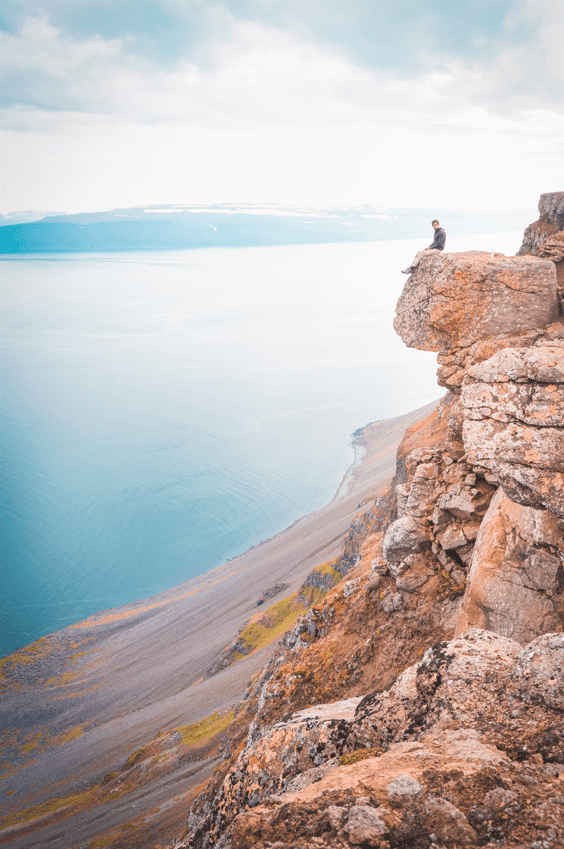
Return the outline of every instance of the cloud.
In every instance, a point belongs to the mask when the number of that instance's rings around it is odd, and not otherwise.
[[[3,29],[6,208],[82,209],[152,203],[240,200],[375,202],[387,205],[425,205],[431,196],[445,205],[481,206],[484,188],[500,182],[494,206],[509,206],[530,189],[521,184],[519,196],[510,182],[526,168],[528,185],[551,191],[547,176],[557,168],[562,154],[562,68],[557,55],[563,37],[561,3],[495,0],[452,3],[400,0],[384,2],[318,0],[304,3],[253,0],[167,2],[60,0],[48,3],[10,5]]]
[[[368,120],[382,108],[418,118],[421,111],[459,111],[461,106],[480,104],[493,113],[514,114],[527,109],[562,108],[563,64],[557,59],[564,32],[562,3],[526,1],[513,4],[499,0],[430,3],[410,0],[371,3],[364,0],[305,2],[227,0],[215,3],[193,0],[187,3],[126,0],[51,0],[36,7],[11,4],[3,38],[5,80],[3,106],[22,108],[117,114],[143,121],[188,119],[206,124],[225,121],[312,123],[353,120],[360,109]]]

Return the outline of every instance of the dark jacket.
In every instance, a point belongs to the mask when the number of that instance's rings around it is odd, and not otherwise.
[[[433,243],[428,247],[430,248],[437,249],[443,252],[446,240],[446,235],[445,230],[439,227],[435,232],[434,239]]]

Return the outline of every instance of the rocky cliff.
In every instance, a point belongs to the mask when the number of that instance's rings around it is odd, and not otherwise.
[[[288,631],[265,671],[250,685],[229,732],[223,767],[191,808],[186,832],[174,845],[191,849],[288,849],[320,847],[378,847],[382,849],[477,846],[542,849],[564,846],[564,327],[560,304],[564,247],[564,192],[541,196],[539,221],[527,228],[523,246],[516,257],[471,252],[428,256],[410,277],[398,302],[395,329],[408,346],[439,352],[438,382],[448,390],[438,410],[408,431],[398,452],[396,476],[386,496],[357,518],[352,534],[350,571]]]

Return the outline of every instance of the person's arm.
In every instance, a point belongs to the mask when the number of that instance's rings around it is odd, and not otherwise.
[[[441,229],[436,231],[434,240],[432,244],[426,250],[432,249],[436,249],[443,250],[446,240],[446,234],[444,230]]]

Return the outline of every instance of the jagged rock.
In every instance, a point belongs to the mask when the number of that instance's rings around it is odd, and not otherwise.
[[[453,516],[466,521],[475,521],[485,515],[488,506],[494,491],[493,487],[484,481],[480,481],[476,487],[457,484],[450,486],[444,494],[439,497],[437,504],[440,509],[449,513]]]
[[[380,576],[386,575],[388,571],[388,565],[384,559],[378,555],[372,560],[371,565],[371,570],[373,574]]]
[[[288,721],[269,726],[252,736],[237,763],[237,768],[225,781],[222,790],[223,804],[219,805],[222,815],[233,815],[247,806],[255,807],[268,795],[276,794],[287,788],[296,777],[309,776],[301,785],[318,780],[323,773],[316,769],[328,764],[341,753],[345,738],[360,698],[353,698],[327,705],[320,705],[293,714]]]
[[[510,500],[500,488],[493,498],[477,538],[466,590],[454,633],[459,634],[471,626],[486,628],[525,644],[540,634],[561,628],[564,623],[564,574],[562,564],[564,557],[564,541],[555,516],[548,511],[521,506]]]
[[[434,843],[448,847],[485,845],[496,817],[502,816],[505,830],[522,835],[524,822],[529,843],[512,840],[508,846],[529,845],[550,826],[556,835],[564,825],[559,778],[564,758],[564,681],[561,672],[564,659],[564,635],[547,634],[523,649],[515,641],[476,628],[457,639],[436,644],[419,663],[406,670],[389,689],[359,699],[353,716],[352,702],[318,706],[295,714],[290,721],[263,730],[259,742],[249,744],[226,779],[214,803],[211,829],[207,833],[194,821],[192,838],[181,845],[198,848],[215,846],[230,849],[367,846],[410,845],[416,835],[432,835]],[[338,747],[344,754],[317,767],[311,765],[311,751],[320,751],[334,721],[344,722]],[[530,807],[531,787],[538,787],[538,812]],[[519,769],[523,757],[530,758],[522,774]],[[552,761],[545,770],[543,759]]]
[[[521,649],[517,642],[480,629],[470,629],[458,639],[438,644],[427,652],[420,663],[406,670],[387,691],[366,696],[358,706],[349,742],[363,747],[385,746],[410,738],[417,739],[424,730],[438,721],[438,717],[456,716],[461,719],[475,714],[480,700],[486,705],[490,693],[481,693],[481,685],[485,680],[505,682]],[[475,727],[473,721],[465,727]]]
[[[541,195],[538,206],[539,212],[539,220],[528,226],[525,231],[522,245],[518,252],[518,256],[529,255],[535,255],[544,256],[547,244],[560,235],[560,232],[564,230],[564,192],[555,192]],[[564,245],[560,258],[564,255]],[[555,261],[559,261],[558,256]]]
[[[414,478],[407,497],[404,508],[404,514],[408,514],[417,518],[424,518],[428,516],[433,512],[434,504],[438,495],[438,489],[436,492],[436,482],[433,480],[429,480],[421,478]]]
[[[456,549],[466,545],[468,541],[461,525],[450,524],[436,534],[436,538],[444,550]]]
[[[464,253],[434,254],[424,259],[417,269],[408,279],[397,305],[394,327],[407,346],[423,350],[440,351],[468,347],[478,340],[520,330],[546,327],[559,318],[555,267],[552,262],[528,257],[506,257],[497,253],[492,260],[487,252],[468,251]]]
[[[399,563],[390,562],[390,573],[395,578],[397,589],[407,592],[412,593],[424,585],[429,578],[434,574],[433,569],[429,567],[426,556],[421,554],[411,554]]]

